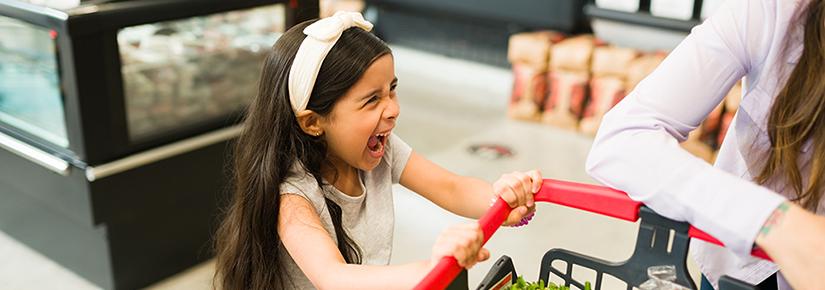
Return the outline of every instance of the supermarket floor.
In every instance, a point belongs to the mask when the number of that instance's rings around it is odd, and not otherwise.
[[[545,177],[582,182],[593,182],[584,172],[583,164],[592,141],[585,136],[536,124],[513,121],[505,118],[505,108],[512,82],[509,70],[437,56],[396,46],[395,53],[402,115],[395,133],[402,137],[418,152],[444,167],[458,173],[493,181],[506,172],[536,168],[541,169]],[[638,225],[548,204],[539,204],[536,218],[525,228],[502,228],[487,244],[494,257],[490,261],[479,264],[469,272],[470,285],[477,285],[497,258],[504,254],[512,257],[520,274],[529,280],[537,279],[541,256],[550,248],[564,248],[609,260],[619,261],[631,256]],[[395,188],[396,224],[392,264],[430,258],[431,247],[438,233],[451,224],[468,221],[446,212],[415,194],[399,186]],[[0,232],[0,289],[98,289],[96,286]],[[214,263],[208,262],[153,285],[150,289],[210,289]],[[515,153],[510,159],[491,160],[471,154],[468,146],[487,143],[507,146]],[[625,289],[624,285],[612,281],[605,289]],[[594,273],[579,271],[588,280],[593,280]]]

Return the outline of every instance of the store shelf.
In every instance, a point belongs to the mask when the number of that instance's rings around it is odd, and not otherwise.
[[[699,20],[680,20],[654,16],[646,12],[641,12],[633,13],[608,9],[601,8],[594,5],[587,5],[585,8],[585,14],[590,17],[595,18],[645,26],[647,27],[658,28],[677,31],[688,32],[695,26],[701,23]]]
[[[509,67],[506,58],[507,42],[511,34],[526,31],[548,29],[569,33],[580,33],[590,31],[582,10],[586,0],[570,0],[550,1],[534,0],[511,2],[492,0],[471,1],[467,0],[449,1],[427,0],[368,0],[367,16],[376,24],[376,33],[391,44],[398,44],[443,55],[504,67]]]
[[[589,0],[587,5],[584,8],[584,14],[591,18],[609,20],[655,28],[685,32],[689,32],[693,27],[701,23],[701,17],[703,4],[703,0],[694,0],[693,6],[690,19],[683,20],[679,19],[656,16],[651,13],[651,0],[640,0],[638,11],[634,12],[622,11],[599,7],[594,0]]]

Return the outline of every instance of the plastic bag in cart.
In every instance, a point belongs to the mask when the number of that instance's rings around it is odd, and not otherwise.
[[[675,283],[677,276],[675,265],[664,265],[662,266],[653,266],[648,268],[647,271],[649,279],[639,286],[639,290],[689,290],[689,288],[679,285]]]

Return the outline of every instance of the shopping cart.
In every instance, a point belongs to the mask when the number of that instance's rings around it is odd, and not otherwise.
[[[649,267],[667,265],[675,266],[676,274],[676,283],[692,289],[698,289],[688,273],[686,262],[690,239],[695,238],[719,245],[724,246],[720,241],[687,223],[674,221],[659,215],[641,203],[631,199],[623,192],[605,187],[549,179],[545,179],[540,190],[533,198],[538,202],[548,202],[596,213],[633,222],[641,220],[634,253],[628,260],[621,262],[612,262],[562,249],[550,249],[542,258],[539,276],[541,280],[548,282],[551,274],[564,281],[565,286],[584,289],[584,281],[579,281],[573,278],[573,267],[577,266],[585,268],[596,273],[595,281],[591,281],[593,290],[602,290],[606,274],[612,276],[626,283],[629,290],[640,285],[649,279],[647,271]],[[453,257],[443,257],[434,269],[416,286],[415,290],[446,289],[468,289],[467,274]],[[509,282],[513,283],[518,276],[509,257],[503,256],[494,265],[477,289],[481,290],[498,289]],[[500,198],[478,222],[484,234],[484,244],[493,235],[509,214],[512,209]],[[719,290],[755,290],[755,286],[724,276],[720,281]],[[771,260],[765,252],[757,248],[751,254],[756,257]],[[554,266],[554,261],[563,261],[564,266],[558,267]]]

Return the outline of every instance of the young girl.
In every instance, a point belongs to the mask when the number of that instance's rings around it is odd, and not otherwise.
[[[825,16],[825,0],[729,0],[712,16],[689,35],[662,64],[604,118],[587,162],[588,171],[597,179],[609,185],[623,190],[665,216],[687,221],[720,239],[728,248],[722,248],[698,242],[692,246],[694,257],[705,277],[702,289],[716,288],[719,276],[729,275],[769,289],[825,289],[825,216],[825,155]],[[719,153],[714,167],[680,149],[678,145],[720,102],[733,85],[745,76],[742,102]],[[756,244],[765,250],[777,264],[753,258],[749,254]]]
[[[442,233],[433,248],[431,259],[409,264],[389,266],[394,222],[391,185],[400,183],[445,209],[465,217],[478,218],[486,211],[495,196],[500,196],[515,208],[505,224],[526,223],[534,207],[533,194],[540,188],[541,176],[537,171],[507,174],[492,186],[484,181],[452,174],[420,156],[392,132],[399,114],[395,90],[397,85],[391,52],[387,45],[369,32],[372,26],[357,13],[339,13],[332,17],[297,25],[286,32],[275,44],[263,66],[258,94],[248,110],[244,130],[238,141],[234,158],[235,195],[216,237],[217,264],[216,285],[225,290],[299,288],[372,289],[413,288],[442,256],[453,256],[466,268],[489,258],[489,252],[481,248],[482,234],[476,224],[455,226]]]

